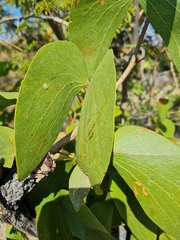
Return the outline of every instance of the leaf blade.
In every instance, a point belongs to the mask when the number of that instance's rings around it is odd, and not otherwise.
[[[118,211],[135,237],[140,240],[147,239],[155,239],[157,235],[156,234],[158,229],[156,225],[151,221],[143,211],[133,193],[129,188],[122,178],[120,176],[113,174],[110,179],[110,195],[112,198],[116,206]]]
[[[171,57],[176,66],[177,70],[180,71],[180,64],[179,60],[180,56],[180,50],[179,43],[180,39],[179,22],[180,2],[175,0],[171,1],[170,0],[164,1],[146,0],[148,1],[142,0],[139,1],[145,11],[147,15],[155,29],[156,29],[163,39],[166,45],[167,46]]]
[[[16,110],[15,121],[15,136],[16,152],[17,170],[19,179],[23,179],[38,165],[50,148],[55,140],[64,122],[72,102],[75,96],[83,86],[83,83],[87,81],[87,73],[85,63],[82,55],[77,47],[72,43],[64,41],[60,41],[48,44],[41,48],[32,62],[23,82],[21,86]]]
[[[88,177],[81,171],[78,165],[76,165],[76,166],[71,174],[69,181],[69,196],[74,207],[77,212],[84,203],[83,198],[85,198],[88,194],[90,190],[91,185],[90,184]]]
[[[8,106],[9,106],[16,103],[16,100],[18,96],[18,93],[16,92],[0,92],[0,110],[2,110]]]
[[[1,126],[0,127],[0,165],[7,168],[11,168],[14,160],[15,151],[14,146],[14,130],[7,127]]]
[[[115,94],[115,72],[112,51],[109,51],[105,56],[98,68],[91,81],[88,89],[82,109],[80,122],[77,137],[76,151],[77,157],[77,162],[81,169],[89,176],[90,182],[94,188],[97,190],[103,179],[108,166],[109,165],[113,142],[114,120]]]
[[[114,155],[113,164],[119,173],[130,187],[146,213],[156,224],[166,232],[174,237],[179,235],[179,223],[180,211],[179,200],[180,189],[178,169],[180,164],[178,159],[180,154],[179,148],[168,140],[157,134],[149,130],[138,127],[130,126],[119,129],[116,133],[114,148],[115,153]]]
[[[106,0],[102,6],[100,1],[94,0],[89,1],[87,0],[81,0],[77,5],[72,7],[70,16],[71,22],[69,28],[70,35],[69,36],[70,41],[74,42],[79,48],[85,57],[85,58],[90,78],[97,67],[108,49],[119,23],[121,22],[127,11],[132,2],[131,0],[124,0],[116,1]],[[81,31],[78,30],[81,29]],[[79,32],[79,34],[76,33]]]

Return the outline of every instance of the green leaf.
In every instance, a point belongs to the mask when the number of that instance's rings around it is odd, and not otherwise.
[[[37,225],[39,240],[47,240],[45,239],[52,240],[57,240],[61,239],[68,240],[74,239],[73,238],[72,234],[64,217],[62,211],[62,207],[59,203],[58,200],[58,196],[54,198],[54,193],[47,197],[48,201],[46,200],[45,204],[41,203],[42,207],[41,206],[40,210],[37,215]]]
[[[87,71],[83,57],[78,48],[72,43],[64,41],[59,41],[45,45],[39,50],[32,63],[22,83],[17,104],[15,120],[15,133],[16,155],[18,178],[21,179],[25,178],[38,165],[50,148],[55,140],[64,122],[73,100],[75,96],[80,90],[85,82],[87,82]]]
[[[86,205],[83,205],[78,212],[75,211],[70,200],[68,196],[68,192],[62,189],[61,194],[61,204],[63,207],[63,212],[66,219],[69,225],[74,236],[78,237],[82,240],[88,240],[93,239],[100,240],[104,239],[109,240],[115,240],[115,238],[110,235],[107,230],[98,220],[92,213]],[[80,238],[79,231],[80,230],[83,237]],[[83,232],[84,233],[84,237],[83,234]],[[84,228],[84,232],[83,231]]]
[[[112,202],[110,201],[106,201],[102,202],[99,202],[92,205],[91,204],[90,210],[109,232],[111,232],[112,223],[113,211],[114,211]]]
[[[132,234],[130,237],[130,240],[137,240],[137,238],[135,238]]]
[[[159,238],[159,240],[176,240],[174,238],[170,236],[165,233],[162,233]]]
[[[16,104],[16,100],[18,96],[18,93],[16,92],[0,92],[0,111],[1,111],[8,106],[13,105],[11,104]]]
[[[172,142],[173,142],[176,146],[180,148],[180,139],[174,138],[167,138]]]
[[[122,178],[118,175],[113,174],[111,178],[110,179],[110,194],[119,212],[126,223],[127,225],[138,240],[151,239],[156,239],[157,235],[156,234],[158,229],[156,225],[149,219],[142,209],[130,188],[128,186]]]
[[[158,114],[161,119],[165,117],[167,117],[168,111],[172,107],[173,103],[173,102],[167,99],[160,99],[158,103]]]
[[[6,225],[6,240],[25,240],[25,236],[23,236],[23,234],[15,229],[14,227],[10,225]]]
[[[96,237],[93,239],[99,240],[103,239],[110,240],[115,240],[108,232],[87,207],[86,205],[83,205],[78,212],[76,212],[70,200],[68,195],[68,191],[62,189],[55,197],[54,194],[49,195],[44,203],[42,202],[37,215],[37,224],[38,232],[40,236],[39,240],[44,239],[52,240],[57,239],[67,239],[66,236],[72,239],[71,236],[75,236],[83,240],[91,239],[91,235]],[[65,237],[60,237],[60,234],[64,234]],[[59,238],[56,238],[58,234]]]
[[[160,119],[157,121],[157,125],[161,133],[164,137],[171,138],[174,136],[175,128],[175,127],[174,123],[170,120],[164,117],[165,118]]]
[[[3,165],[3,167],[10,168],[11,168],[14,160],[14,154],[15,156],[14,147],[14,130],[7,127],[1,126],[0,127],[0,165]]]
[[[136,197],[146,214],[163,230],[168,234],[178,239],[180,235],[180,208],[179,204],[180,194],[180,182],[179,173],[180,163],[179,159],[180,153],[180,149],[170,141],[150,130],[143,128],[132,126],[126,126],[128,127],[123,127],[118,130],[115,135],[114,151],[113,164],[125,181],[133,191]]]
[[[158,118],[157,125],[159,129],[163,136],[167,137],[168,138],[172,138],[174,135],[175,130],[175,126],[173,122],[171,120],[167,119],[168,115],[168,111],[172,106],[173,102],[167,99],[160,99],[158,103]]]
[[[123,18],[126,14],[128,9],[132,2],[131,0],[118,0],[114,1],[110,0],[105,0],[103,5],[100,1],[94,0],[82,0],[73,5],[71,10],[70,17],[71,22],[69,28],[69,39],[77,45],[83,54],[85,58],[89,74],[91,77],[95,70],[106,53],[109,47],[116,30],[119,24]]]
[[[72,204],[77,212],[84,203],[83,198],[84,198],[88,195],[91,185],[89,181],[88,176],[84,174],[81,170],[78,165],[73,169],[73,170],[70,177],[69,182],[69,194]]]
[[[12,63],[11,62],[3,61],[5,62],[0,62],[0,77],[5,76],[7,75],[10,69],[12,69]]]
[[[180,38],[179,24],[180,18],[180,14],[179,16],[180,8],[180,1],[174,0],[159,1],[153,0],[139,0],[139,2],[146,13],[152,24],[159,34],[160,34],[168,48],[170,55],[178,70],[179,72],[180,70],[180,44],[179,46]]]
[[[115,73],[113,55],[111,49],[105,56],[96,71],[89,85],[85,98],[82,109],[79,127],[77,137],[76,151],[77,155],[77,162],[80,167],[89,177],[91,183],[95,190],[97,190],[103,179],[108,167],[112,150],[114,125],[114,118],[115,96]]]

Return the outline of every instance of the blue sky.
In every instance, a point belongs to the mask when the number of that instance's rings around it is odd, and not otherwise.
[[[5,6],[4,9],[4,10],[9,11],[11,15],[16,16],[20,16],[21,12],[20,14],[20,8],[15,7],[17,6],[12,6],[9,4]]]
[[[19,17],[17,16],[21,16],[20,9],[20,8],[15,7],[17,6],[12,6],[9,4],[5,6],[4,9],[5,11],[9,12],[10,16],[8,17],[12,16],[11,17],[15,16]],[[9,37],[5,35],[7,34],[0,34],[0,39],[5,39],[9,40],[11,39],[6,39]],[[4,24],[2,24],[2,29],[1,31],[2,33],[6,31]],[[5,2],[3,1],[2,1],[3,3]],[[18,24],[18,22],[15,23]]]

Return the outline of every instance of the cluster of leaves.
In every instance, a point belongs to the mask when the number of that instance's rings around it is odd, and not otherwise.
[[[39,239],[73,239],[73,235],[80,239],[114,239],[110,234],[112,227],[125,223],[131,230],[131,239],[178,239],[180,232],[179,186],[180,181],[178,171],[180,150],[177,141],[173,138],[174,130],[167,115],[171,102],[164,100],[160,101],[158,118],[154,119],[160,131],[165,137],[142,127],[132,126],[121,127],[114,133],[116,93],[116,73],[113,50],[108,50],[115,32],[130,8],[132,1],[123,0],[113,1],[82,0],[76,1],[72,5],[70,14],[69,41],[59,41],[47,44],[38,51],[31,64],[21,85],[18,97],[16,93],[1,93],[2,110],[10,104],[16,103],[15,128],[11,129],[3,126],[0,131],[1,136],[0,141],[2,147],[0,151],[1,157],[0,162],[4,167],[11,168],[15,157],[16,161],[18,178],[23,179],[34,170],[49,150],[56,139],[65,121],[71,107],[73,100],[78,93],[85,95],[81,109],[77,137],[73,147],[71,142],[64,148],[69,151],[64,157],[60,156],[57,160],[57,167],[44,182],[39,183],[27,197],[29,202],[36,212],[36,219]],[[180,39],[178,28],[178,13],[180,5],[169,1],[158,3],[153,0],[149,1],[140,0],[139,2],[154,26],[162,37],[178,70],[180,70],[179,55],[179,45],[177,39]],[[141,92],[141,87],[137,84],[135,89],[132,85],[132,91]],[[164,137],[171,138],[171,142]],[[167,128],[168,132],[163,130]]]

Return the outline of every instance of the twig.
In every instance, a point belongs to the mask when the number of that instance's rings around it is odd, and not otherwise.
[[[50,19],[54,21],[62,24],[66,26],[68,26],[69,23],[66,21],[60,18],[51,16],[37,16],[33,14],[31,15],[16,17],[5,18],[0,21],[0,24],[5,23],[11,21],[16,21],[14,20],[20,21],[24,19],[33,18],[37,18],[41,19],[46,20]]]
[[[64,146],[74,139],[75,139],[75,138],[77,135],[78,128],[77,126],[74,130],[61,139],[52,146],[49,152],[52,154],[58,153]]]
[[[134,53],[133,53],[129,63],[127,67],[121,76],[116,83],[116,88],[117,90],[122,83],[127,77],[133,68],[136,64],[136,61],[137,55],[139,51],[141,45],[143,41],[145,33],[146,33],[147,28],[149,24],[149,20],[147,18],[146,20],[140,35],[138,41],[136,48],[134,49]]]
[[[172,60],[168,51],[166,49],[166,53],[168,57],[170,60],[170,70],[172,74],[176,89],[176,93],[179,94],[180,92],[179,86],[178,83],[178,78],[175,72],[174,65]]]
[[[150,112],[143,114],[145,115],[137,115],[131,116],[131,119],[134,120],[142,120],[146,119],[150,117],[154,114],[158,112],[155,110]]]
[[[7,40],[0,40],[0,43],[4,45],[9,45],[19,51],[27,55],[28,53],[24,51],[22,51],[24,50],[19,47],[15,45]]]

